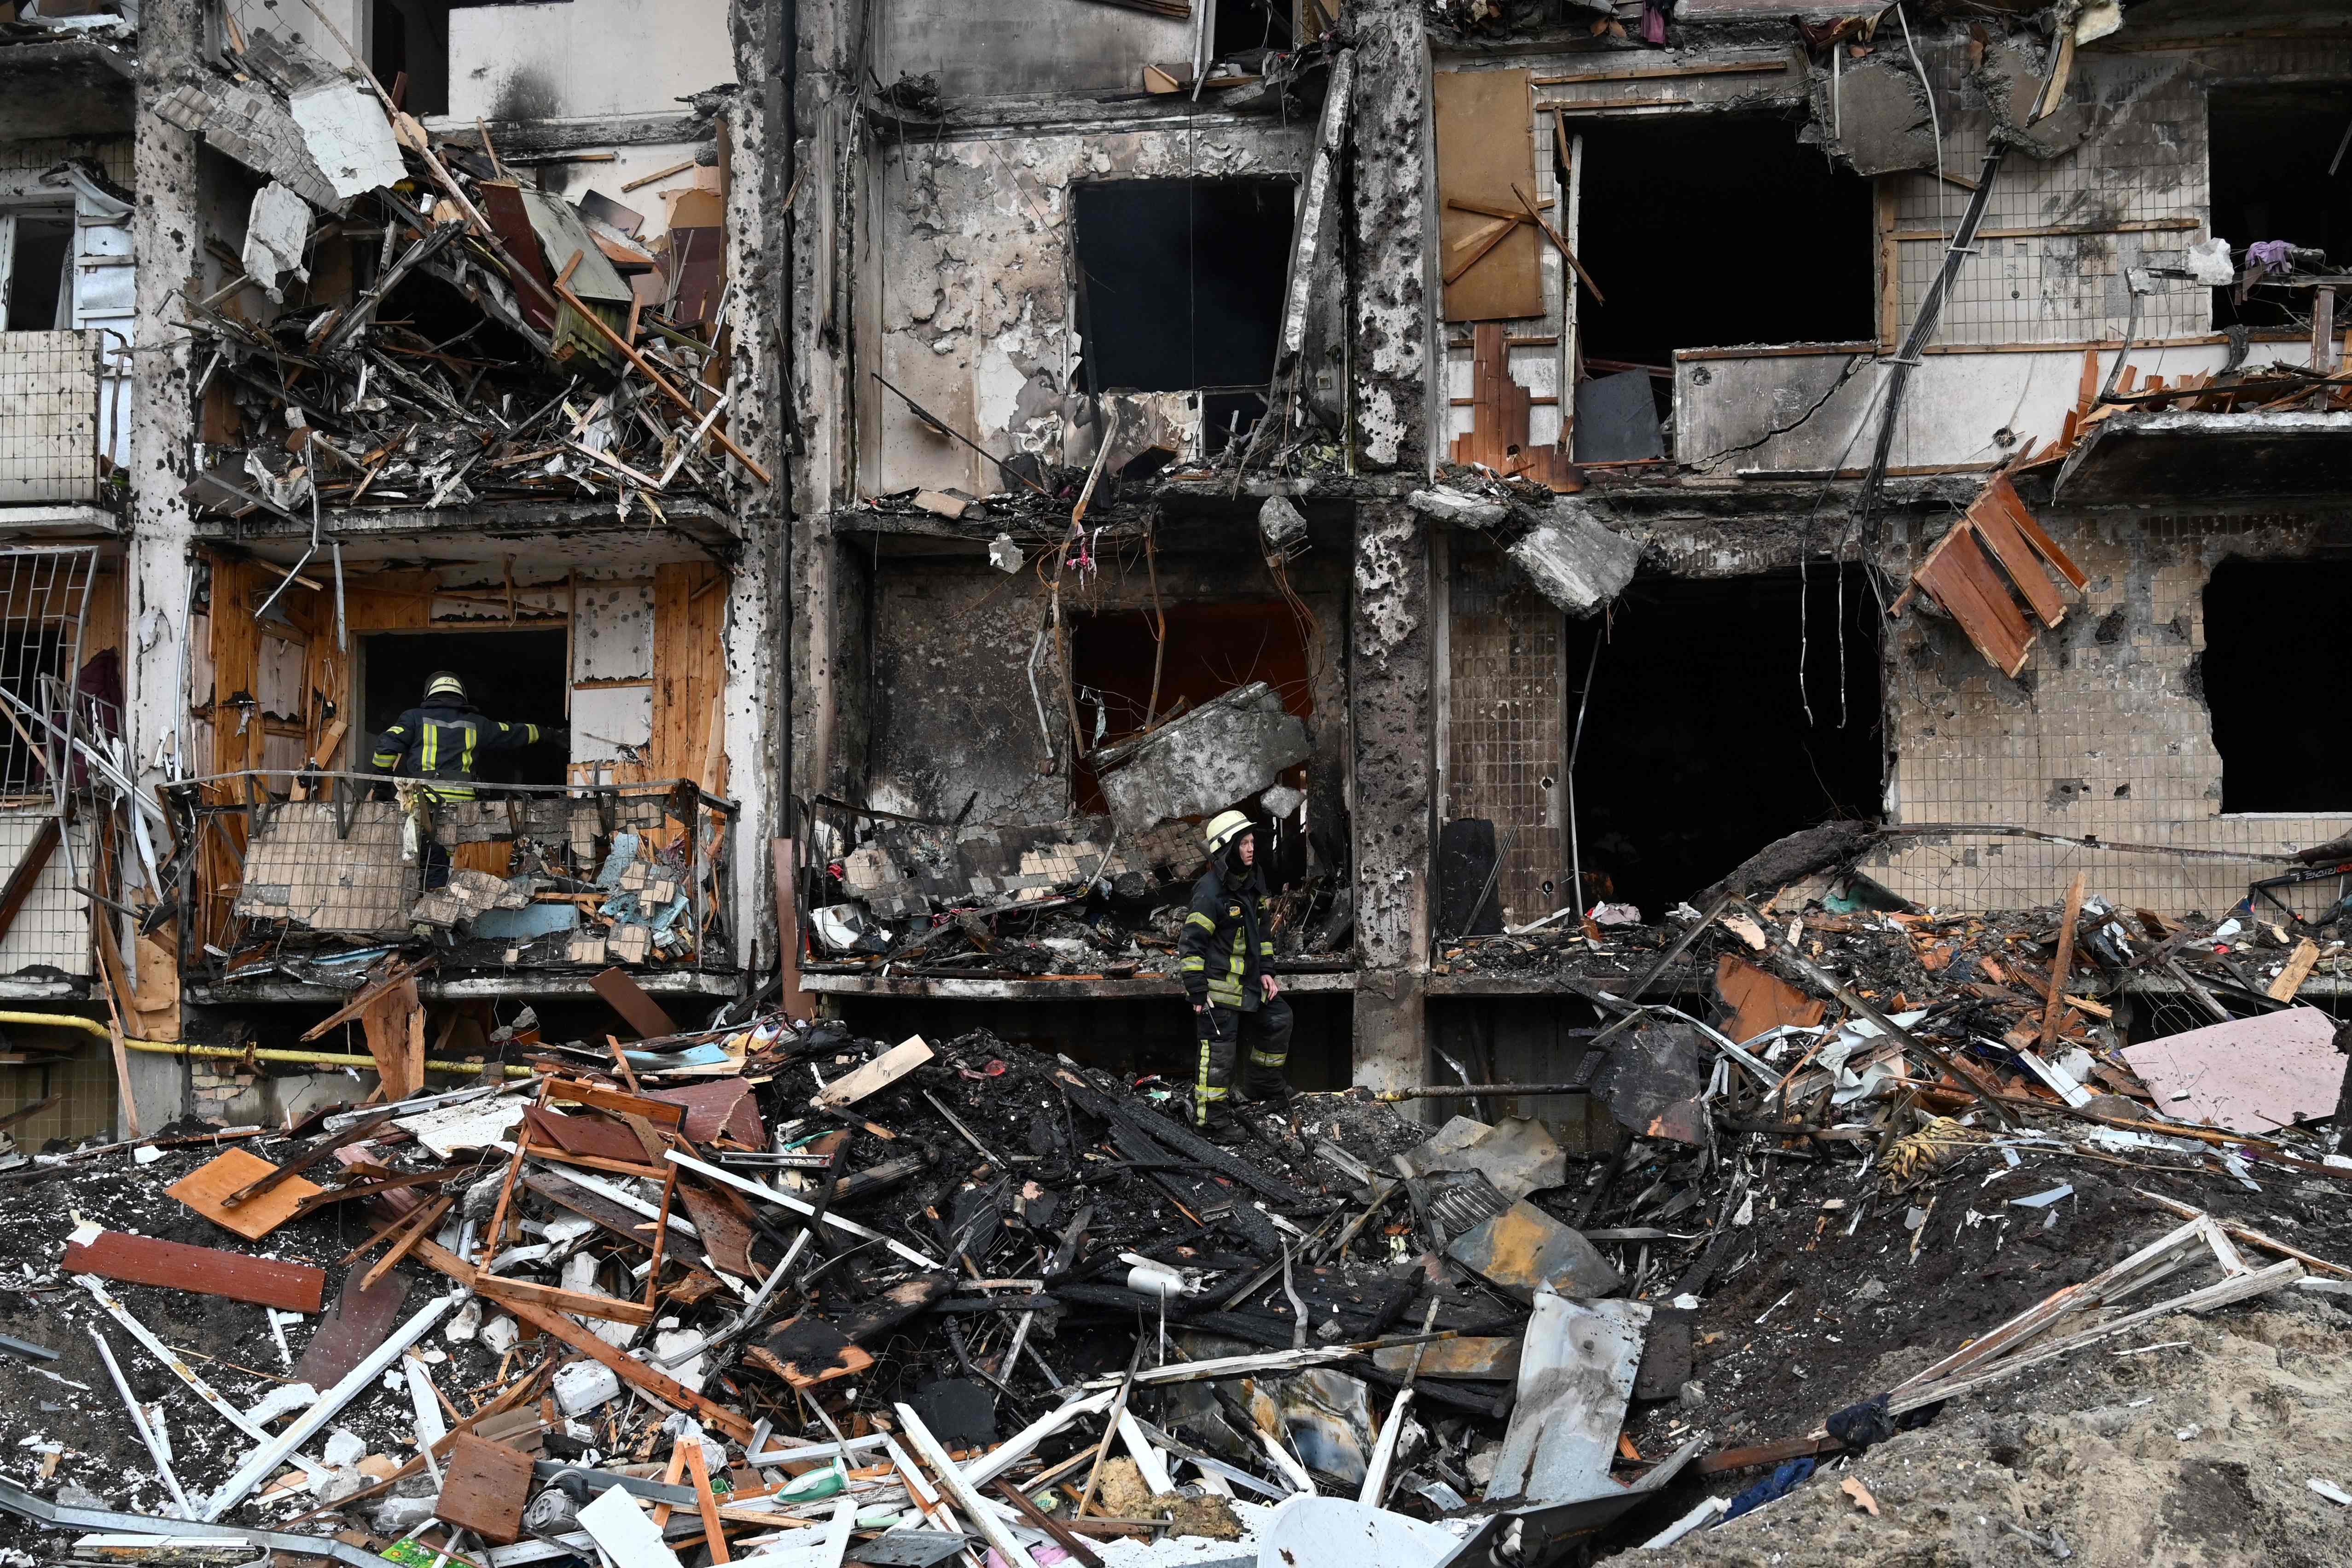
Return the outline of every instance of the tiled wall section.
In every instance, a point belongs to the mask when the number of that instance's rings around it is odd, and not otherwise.
[[[2072,517],[2053,512],[2043,520],[2090,579],[2084,595],[2059,628],[2041,635],[2021,680],[2011,682],[1977,656],[1953,624],[1911,612],[1890,628],[1887,683],[1891,742],[1897,754],[1889,804],[1893,822],[2001,825],[2154,849],[2084,849],[2013,837],[1963,836],[1897,847],[1864,868],[1900,894],[1934,905],[2011,909],[2057,900],[2078,868],[2092,890],[2122,906],[2219,914],[2245,896],[2249,880],[2285,869],[2276,858],[2352,828],[2352,816],[2221,815],[2221,763],[2191,668],[2205,645],[2201,595],[2213,565],[2230,555],[2287,560],[2309,553],[2322,523],[2309,517]],[[2330,882],[2312,884],[2292,900],[2301,913],[2315,913],[2341,891]]]

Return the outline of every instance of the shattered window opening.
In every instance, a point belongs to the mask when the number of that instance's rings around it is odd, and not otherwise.
[[[72,248],[73,216],[71,207],[25,206],[12,210],[0,206],[0,329],[15,331],[47,331],[72,325],[68,259]]]
[[[2352,255],[2352,161],[2339,153],[2352,95],[2342,82],[2213,88],[2209,100],[2209,174],[2211,194],[2210,231],[2238,249],[2263,241],[2284,241],[2296,247],[2324,250],[2339,264]],[[2259,329],[2302,327],[2310,320],[2310,297],[2307,292],[2254,289],[2241,302],[2234,286],[2212,289],[2216,329],[2240,324]]]
[[[2226,814],[2352,811],[2352,745],[2338,725],[2315,721],[2309,704],[2314,692],[2340,689],[2352,677],[2352,642],[2344,636],[2342,608],[2352,589],[2352,562],[2341,560],[2263,561],[2230,558],[2216,565],[2202,594],[2204,651],[2196,670],[2221,764],[2220,812]]]
[[[1813,564],[1804,583],[1794,569],[1725,579],[1636,578],[1603,628],[1571,625],[1567,665],[1580,671],[1590,656],[1590,637],[1607,636],[1594,679],[1575,784],[1588,905],[1598,899],[1632,903],[1654,919],[1783,835],[1826,821],[1878,816],[1883,764],[1879,616],[1862,568],[1844,567],[1843,653],[1839,632],[1840,586],[1832,568]],[[1799,697],[1800,647],[1813,721],[1809,724]]]
[[[1092,391],[1262,390],[1272,373],[1292,227],[1295,181],[1255,178],[1091,182],[1074,185],[1076,254],[1085,296],[1083,374]]]
[[[1675,349],[1867,340],[1874,333],[1871,185],[1797,141],[1795,127],[1775,120],[1707,113],[1623,121],[1583,119],[1580,257],[1608,293],[1606,305],[1595,306],[1587,294],[1579,315],[1580,350],[1585,357],[1664,367]]]

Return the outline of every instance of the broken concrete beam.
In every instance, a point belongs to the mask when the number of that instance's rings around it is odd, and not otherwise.
[[[1206,816],[1255,795],[1276,783],[1284,770],[1306,761],[1311,751],[1303,721],[1286,711],[1278,695],[1262,680],[1221,696],[1181,719],[1136,739],[1095,753],[1095,760],[1114,819],[1122,832],[1141,832],[1176,818]]]
[[[1453,526],[1483,529],[1501,523],[1508,514],[1508,508],[1504,504],[1444,487],[1431,489],[1412,491],[1408,497],[1408,505],[1419,514]]]
[[[1811,94],[1822,142],[1857,174],[1867,176],[1936,167],[1937,153],[1926,89],[1901,56],[1879,55],[1856,62],[1845,62],[1835,75],[1819,68],[1812,72]]]
[[[1585,617],[1612,603],[1632,579],[1640,556],[1640,546],[1593,521],[1576,501],[1556,501],[1547,521],[1539,521],[1504,550],[1544,597],[1568,615]]]

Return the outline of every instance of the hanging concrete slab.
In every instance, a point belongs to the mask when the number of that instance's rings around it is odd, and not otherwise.
[[[1261,680],[1223,695],[1188,715],[1137,739],[1098,751],[1094,759],[1114,818],[1122,833],[1141,832],[1175,818],[1205,816],[1256,795],[1277,782],[1283,771],[1306,761],[1311,752],[1304,722],[1289,713],[1270,686]]]

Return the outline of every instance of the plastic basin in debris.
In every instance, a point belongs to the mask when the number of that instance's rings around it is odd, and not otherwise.
[[[1397,1513],[1340,1498],[1296,1495],[1278,1507],[1259,1537],[1258,1568],[1428,1568],[1444,1559],[1459,1543],[1452,1534],[1433,1525]]]

